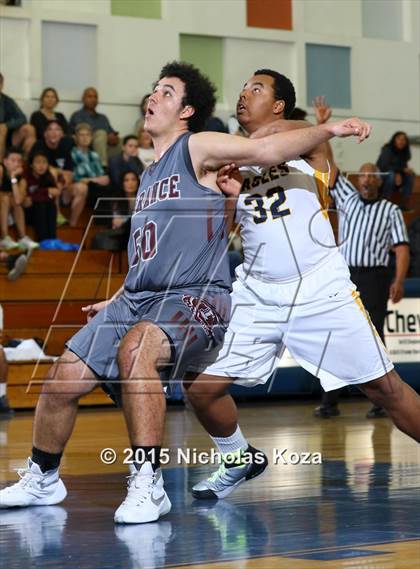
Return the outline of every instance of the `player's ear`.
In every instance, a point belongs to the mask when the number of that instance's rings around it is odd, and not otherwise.
[[[191,117],[195,112],[195,108],[190,105],[186,105],[181,112],[180,117],[182,119],[187,119]]]
[[[282,100],[276,100],[274,104],[273,109],[274,114],[278,115],[283,113],[285,108],[285,102]]]

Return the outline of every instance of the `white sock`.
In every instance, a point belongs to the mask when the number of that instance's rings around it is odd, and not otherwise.
[[[0,397],[2,397],[6,395],[6,391],[7,385],[6,383],[0,383]]]
[[[227,437],[211,437],[220,452],[223,454],[234,452],[240,450],[246,450],[249,446],[247,441],[243,435],[239,426],[239,424],[235,431],[231,436]]]

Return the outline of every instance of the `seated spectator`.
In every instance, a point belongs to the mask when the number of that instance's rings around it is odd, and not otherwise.
[[[15,147],[22,147],[25,154],[27,155],[35,142],[36,138],[34,126],[27,124],[26,117],[13,99],[3,93],[4,77],[0,72],[0,163],[5,155],[5,151],[7,146],[11,145]]]
[[[224,133],[228,133],[228,128],[221,119],[213,115],[207,120],[207,121],[203,130],[206,131],[219,132]]]
[[[39,241],[56,238],[57,216],[56,199],[60,194],[60,190],[57,186],[56,180],[49,168],[48,158],[45,153],[37,152],[32,154],[29,168],[25,171],[26,191],[27,196],[25,202],[26,213],[28,222],[34,227],[36,238]]]
[[[134,171],[139,177],[145,168],[137,155],[138,153],[138,139],[133,135],[129,135],[123,138],[122,154],[121,154],[110,159],[108,169],[111,182],[114,188],[118,188],[124,173],[128,171]]]
[[[383,146],[379,157],[377,161],[377,165],[381,172],[387,173],[383,182],[382,191],[385,198],[390,199],[394,191],[401,190],[402,195],[401,208],[404,211],[409,210],[410,197],[412,193],[414,182],[414,172],[408,165],[411,155],[410,148],[407,136],[405,132],[398,131],[393,135],[388,143]]]
[[[44,132],[44,139],[36,142],[31,151],[29,159],[31,160],[34,154],[40,152],[46,154],[50,166],[50,170],[53,174],[60,189],[62,201],[65,206],[71,205],[71,210],[69,223],[72,227],[76,226],[86,200],[86,188],[81,185],[73,183],[73,164],[71,154],[71,149],[74,143],[71,137],[64,136],[64,132],[62,127],[58,121],[54,119],[49,122]],[[57,211],[57,223],[60,225],[67,222],[63,215],[59,212],[58,199],[56,203]]]
[[[72,158],[74,165],[73,177],[75,182],[85,187],[85,190],[89,207],[96,207],[98,198],[108,197],[112,197],[109,186],[110,182],[109,178],[105,173],[99,155],[90,149],[93,137],[92,129],[89,124],[80,123],[76,128],[75,139],[76,145],[72,150]],[[107,207],[104,199],[97,213],[105,214]]]
[[[93,140],[92,144],[95,151],[100,157],[102,164],[106,166],[108,162],[108,158],[118,154],[121,150],[120,140],[117,132],[112,128],[106,115],[96,112],[96,108],[98,104],[98,94],[96,89],[90,87],[84,90],[82,99],[83,107],[72,115],[70,121],[71,132],[75,132],[76,126],[80,124],[86,124],[90,125],[93,135]]]
[[[143,129],[138,132],[138,157],[145,168],[152,164],[155,159],[155,152],[153,147],[153,143],[151,135]]]
[[[144,95],[140,103],[140,113],[141,115],[135,124],[134,131],[135,135],[138,135],[139,131],[144,129],[144,125],[145,117],[146,112],[149,98],[151,94],[149,93],[145,95]]]
[[[308,113],[304,110],[298,107],[295,107],[288,117],[289,120],[307,120],[307,115]]]
[[[22,204],[26,196],[26,183],[23,177],[23,164],[22,155],[20,150],[13,147],[7,150],[6,155],[0,167],[0,229],[1,235],[0,244],[0,248],[8,250],[17,247],[29,250],[40,246],[26,235],[26,229],[24,212]],[[10,211],[12,211],[17,231],[20,240],[16,242],[8,235],[8,220]]]
[[[113,216],[112,223],[112,228],[116,229],[122,226],[131,216],[134,210],[137,192],[139,187],[140,179],[136,171],[126,171],[120,179],[120,188],[112,207],[112,212]]]
[[[54,110],[59,101],[58,93],[54,88],[50,87],[44,89],[40,98],[40,109],[32,114],[30,120],[36,131],[36,136],[37,140],[43,140],[45,130],[51,120],[57,121],[60,125],[65,135],[69,135],[70,133],[68,121],[63,114]]]
[[[118,190],[115,195],[115,200],[112,205],[112,229],[107,230],[96,234],[92,242],[92,248],[113,251],[125,250],[127,248],[130,234],[131,216],[134,210],[137,192],[139,185],[139,178],[136,173],[132,171],[127,171],[122,177]]]

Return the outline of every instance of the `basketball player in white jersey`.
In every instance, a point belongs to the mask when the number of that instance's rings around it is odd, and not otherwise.
[[[239,484],[262,473],[267,464],[266,456],[249,446],[237,423],[237,408],[227,389],[233,381],[248,386],[267,382],[286,346],[299,365],[319,378],[324,389],[328,391],[344,385],[356,385],[375,403],[385,408],[398,428],[420,441],[420,397],[399,378],[350,278],[347,266],[337,247],[327,213],[327,193],[328,163],[325,156],[325,148],[321,145],[297,161],[265,168],[248,169],[243,174],[241,193],[237,203],[236,220],[240,227],[245,259],[236,271],[237,279],[233,286],[231,320],[219,358],[192,383],[186,385],[188,397],[199,419],[210,435],[225,459],[216,473],[192,488],[195,498],[224,498]],[[295,101],[294,87],[287,78],[270,70],[259,70],[246,83],[239,96],[237,114],[240,124],[252,137],[310,125],[284,120],[293,109]],[[220,178],[221,187],[237,183],[229,175]]]

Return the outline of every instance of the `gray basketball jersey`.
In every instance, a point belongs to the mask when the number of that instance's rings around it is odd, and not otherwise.
[[[227,237],[224,216],[225,201],[223,196],[199,184],[193,169],[188,147],[189,133],[182,134],[157,162],[152,164],[143,174],[137,195],[135,208],[131,220],[131,233],[128,248],[128,257],[129,269],[125,282],[125,288],[128,293],[134,293],[142,291],[160,291],[170,288],[191,286],[212,285],[230,289],[231,283],[227,253]]]

